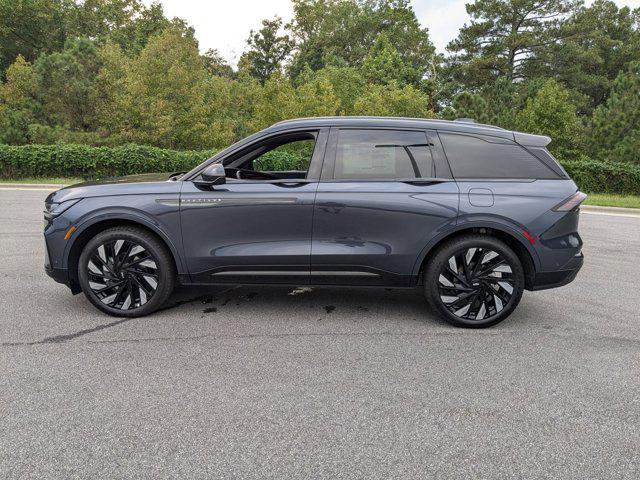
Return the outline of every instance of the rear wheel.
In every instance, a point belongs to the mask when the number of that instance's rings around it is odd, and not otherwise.
[[[425,270],[425,293],[430,303],[442,316],[448,322],[459,327],[481,328],[495,325],[509,316],[518,305],[524,289],[524,272],[518,257],[508,245],[493,237],[482,235],[466,235],[452,240],[440,247]]]
[[[174,288],[176,273],[171,254],[163,243],[153,235],[141,229],[133,227],[117,227],[103,231],[90,240],[84,248],[80,257],[78,267],[78,276],[80,285],[87,298],[100,310],[113,316],[133,317],[142,316],[153,312],[163,305]]]

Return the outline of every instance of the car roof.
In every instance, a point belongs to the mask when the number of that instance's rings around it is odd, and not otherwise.
[[[494,136],[514,140],[521,144],[531,146],[545,146],[551,141],[549,137],[518,132],[507,130],[497,126],[474,123],[468,119],[451,121],[447,120],[396,117],[356,116],[331,116],[329,117],[315,117],[291,119],[276,123],[264,130],[265,133],[293,129],[315,127],[351,127],[374,128],[411,128],[444,130],[462,133],[473,133]]]

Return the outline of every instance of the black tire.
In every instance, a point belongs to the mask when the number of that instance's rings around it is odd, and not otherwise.
[[[429,302],[446,321],[454,326],[470,328],[483,328],[495,325],[508,317],[519,304],[524,288],[524,272],[520,260],[510,247],[497,238],[486,235],[471,234],[455,238],[441,245],[431,258],[425,270],[425,294]]]
[[[172,256],[165,244],[151,233],[140,228],[124,226],[109,229],[99,233],[86,244],[80,256],[78,264],[78,275],[80,286],[90,302],[100,310],[112,316],[127,317],[137,317],[147,315],[159,309],[166,301],[173,290],[176,280],[176,271]]]

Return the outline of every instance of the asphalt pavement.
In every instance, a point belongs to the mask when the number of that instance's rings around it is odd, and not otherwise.
[[[435,317],[418,291],[359,289],[262,287],[179,289],[168,308],[143,319],[116,319],[97,312],[82,295],[72,296],[66,287],[55,283],[43,273],[42,210],[45,190],[0,190],[0,478],[563,478],[640,479],[640,217],[583,212],[580,231],[584,240],[585,266],[573,283],[560,289],[526,293],[517,311],[495,328],[478,331],[452,328]]]

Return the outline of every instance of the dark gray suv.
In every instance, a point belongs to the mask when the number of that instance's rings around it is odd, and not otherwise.
[[[45,213],[46,271],[56,280],[69,286],[74,294],[82,291],[98,309],[115,316],[141,316],[157,310],[167,299],[176,284],[275,284],[423,288],[430,305],[447,321],[457,326],[484,327],[499,323],[515,309],[525,289],[536,290],[562,286],[572,281],[583,264],[582,242],[578,232],[579,205],[586,197],[547,150],[550,138],[461,121],[360,117],[327,117],[280,122],[225,149],[190,172],[168,175],[141,175],[66,187],[47,196]],[[277,159],[287,155],[300,163],[297,170],[279,169]]]

